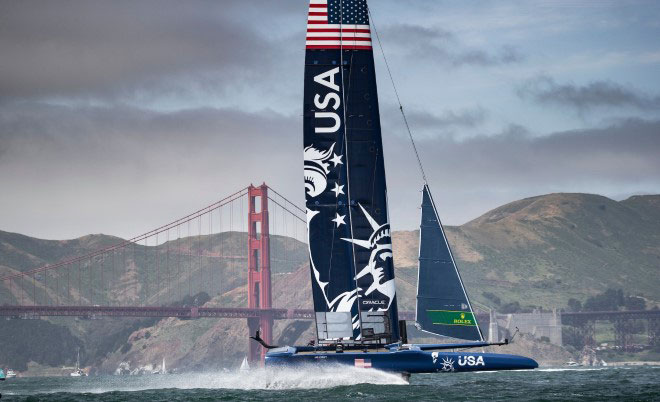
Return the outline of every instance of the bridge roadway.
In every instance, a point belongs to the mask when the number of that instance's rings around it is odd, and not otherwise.
[[[240,308],[188,307],[124,307],[102,306],[0,306],[0,316],[14,317],[18,318],[25,317],[48,316],[111,317],[166,317],[189,318],[257,318],[264,314],[272,314],[274,319],[313,319],[313,311],[305,309],[262,309]]]
[[[309,309],[277,309],[240,308],[188,307],[124,307],[102,306],[6,306],[0,306],[0,316],[19,318],[29,317],[54,316],[101,317],[166,317],[189,318],[256,318],[266,314],[272,314],[273,319],[290,319],[309,320],[314,319],[314,311]],[[414,312],[400,312],[400,319],[414,320]]]
[[[580,322],[591,321],[612,321],[632,319],[660,319],[660,310],[631,310],[629,311],[598,311],[568,312],[561,312],[561,318],[562,324],[579,324]]]
[[[309,309],[290,309],[274,308],[270,309],[213,307],[145,307],[141,306],[127,307],[101,306],[5,306],[0,306],[0,316],[20,318],[27,317],[52,316],[104,317],[166,317],[189,318],[256,318],[266,314],[272,314],[273,319],[288,319],[309,320],[314,319],[314,311]],[[561,318],[562,324],[573,324],[586,321],[604,320],[639,319],[660,318],[660,310],[638,310],[634,311],[607,311],[585,312],[561,312]],[[415,321],[415,311],[403,311],[399,313],[399,318],[411,321]],[[489,321],[489,314],[477,314],[478,321],[483,324]]]

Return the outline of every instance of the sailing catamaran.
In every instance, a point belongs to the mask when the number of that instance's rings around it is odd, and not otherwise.
[[[318,341],[312,346],[291,346],[279,347],[268,345],[257,335],[253,338],[269,349],[264,361],[267,366],[330,363],[385,370],[407,374],[414,373],[524,369],[537,368],[538,364],[532,359],[514,355],[447,351],[506,344],[485,342],[452,255],[425,178],[422,197],[416,325],[424,331],[469,342],[446,344],[407,344],[405,321],[399,321],[398,316],[382,142],[368,8],[365,0],[311,0],[307,24],[304,101],[304,164],[309,252],[317,335]]]

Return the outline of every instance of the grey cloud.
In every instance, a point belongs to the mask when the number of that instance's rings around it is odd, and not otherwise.
[[[426,27],[418,25],[408,24],[398,24],[386,26],[382,34],[388,38],[388,42],[396,43],[400,45],[404,45],[419,42],[427,42],[425,41],[420,41],[420,38],[424,38],[429,41],[436,41],[440,40],[447,41],[456,41],[456,37],[452,32],[436,27]]]
[[[290,117],[268,110],[253,113],[232,109],[199,108],[166,113],[139,109],[126,106],[100,107],[67,107],[39,103],[7,106],[0,111],[0,131],[9,153],[18,164],[27,166],[44,159],[67,161],[65,163],[88,162],[82,159],[89,158],[95,161],[94,166],[107,160],[119,166],[149,157],[157,158],[158,153],[213,152],[220,147],[224,149],[246,147],[279,149],[298,137],[291,133],[297,122]],[[40,157],[33,160],[22,160],[31,155]],[[235,155],[228,152],[227,157]],[[252,155],[255,159],[261,155]],[[150,151],[143,155],[144,150]]]
[[[530,99],[543,104],[553,104],[575,108],[581,112],[600,107],[628,107],[643,110],[648,110],[660,108],[660,96],[651,96],[635,90],[610,81],[595,81],[582,86],[571,83],[559,84],[552,77],[540,76],[524,83],[516,92],[521,98]]]
[[[455,111],[446,111],[440,115],[436,115],[423,111],[417,111],[409,113],[409,117],[422,127],[440,127],[457,126],[474,127],[483,123],[486,116],[486,111],[482,108],[478,107],[478,108]]]
[[[608,178],[614,180],[637,179],[643,177],[653,177],[660,168],[660,121],[652,122],[632,119],[604,128],[578,130],[554,133],[547,136],[537,137],[530,135],[523,127],[513,126],[498,135],[477,137],[463,141],[423,142],[423,149],[432,149],[454,165],[469,166],[460,179],[490,180],[495,178],[501,183],[514,181],[531,183],[543,180],[554,182],[595,178]],[[632,157],[637,162],[626,166],[623,162]]]
[[[446,110],[440,113],[434,113],[427,110],[416,109],[406,110],[406,116],[409,122],[413,124],[416,136],[431,137],[442,135],[452,134],[454,129],[463,128],[473,128],[481,126],[487,118],[487,111],[481,107],[456,110]],[[398,113],[384,113],[382,117],[385,126],[392,127],[398,126],[401,122],[401,115]],[[387,110],[395,110],[392,107]]]
[[[265,181],[300,203],[302,199],[300,162],[302,151],[299,139],[302,125],[296,117],[282,115],[268,110],[252,113],[231,109],[204,108],[168,113],[161,113],[126,107],[96,108],[77,108],[43,105],[0,108],[0,132],[9,148],[0,161],[0,185],[3,195],[0,199],[2,230],[16,231],[52,238],[73,237],[99,231],[128,236],[200,207],[249,184]]]
[[[554,192],[589,192],[612,196],[626,192],[634,192],[644,188],[660,192],[660,178],[657,173],[660,169],[660,121],[647,121],[630,119],[605,128],[559,132],[541,137],[532,136],[524,127],[512,126],[497,135],[473,137],[462,141],[444,137],[418,139],[417,144],[431,188],[435,189],[448,223],[457,224],[472,219],[496,206],[525,197]],[[389,187],[388,195],[391,202],[393,226],[413,228],[416,222],[411,206],[418,206],[418,191],[421,186],[421,179],[408,141],[404,138],[385,135],[385,148]]]
[[[488,66],[517,63],[524,60],[524,56],[514,47],[505,45],[496,50],[491,52],[481,49],[470,49],[462,45],[458,37],[452,32],[435,27],[427,27],[410,24],[389,25],[384,28],[382,35],[387,44],[392,43],[403,52],[414,57],[429,58],[447,65],[458,66],[469,65]]]
[[[488,66],[492,65],[518,63],[524,60],[523,55],[516,49],[510,46],[504,46],[494,53],[489,53],[482,50],[470,50],[452,55],[451,63],[457,66],[470,64],[475,65]]]
[[[301,136],[302,122],[298,115],[283,115],[267,110],[250,113],[238,110],[205,108],[166,113],[118,106],[77,108],[37,104],[0,108],[0,137],[7,150],[0,160],[0,215],[1,229],[54,238],[70,237],[92,232],[100,232],[129,236],[193,210],[250,183],[266,182],[300,205],[303,201]],[[575,191],[620,194],[636,183],[647,189],[660,188],[660,135],[660,121],[626,120],[610,127],[557,133],[535,138],[524,127],[512,126],[498,135],[475,137],[461,141],[446,136],[418,138],[418,146],[428,176],[445,211],[453,211],[446,223],[460,223],[503,203],[527,196],[556,191]],[[407,138],[393,134],[394,126],[384,125],[385,154],[393,225],[397,228],[412,228],[417,225],[419,173]]]
[[[102,97],[122,95],[137,95],[154,92],[171,94],[214,86],[221,87],[232,81],[264,73],[274,61],[277,55],[270,38],[259,30],[254,17],[277,14],[284,20],[293,12],[293,2],[258,1],[247,4],[242,1],[125,1],[72,0],[52,2],[0,2],[0,98],[58,97],[77,96]]]

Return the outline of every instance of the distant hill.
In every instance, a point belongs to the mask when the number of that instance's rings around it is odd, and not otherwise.
[[[497,208],[459,227],[447,227],[449,242],[456,256],[468,292],[477,306],[497,308],[515,301],[523,307],[563,308],[570,297],[580,300],[609,288],[622,288],[624,292],[645,297],[651,305],[660,303],[660,196],[635,196],[619,202],[594,194],[550,194],[516,201]],[[86,362],[111,372],[122,362],[129,362],[133,368],[158,363],[165,357],[169,366],[185,369],[198,369],[238,364],[246,352],[247,345],[245,320],[181,320],[170,318],[158,322],[133,320],[75,321],[71,319],[48,320],[69,328],[72,334],[68,344],[83,343],[87,349]],[[153,293],[154,258],[165,258],[168,248],[184,256],[200,251],[245,256],[246,233],[231,232],[208,236],[178,239],[155,247],[140,245],[114,266],[115,278],[105,290],[96,279],[83,279],[80,290],[74,287],[72,294],[87,303],[92,296],[96,303],[134,302],[151,304],[176,303],[177,286],[192,286],[193,292],[207,292],[212,298],[206,305],[246,306],[245,259],[183,259],[182,271],[170,274],[170,283],[161,282],[161,294]],[[0,231],[0,275],[27,270],[114,244],[121,240],[110,236],[92,235],[69,241],[48,241]],[[286,308],[311,308],[311,291],[306,246],[292,239],[272,236],[274,306]],[[414,310],[418,241],[418,231],[393,232],[394,251],[400,309]],[[274,340],[286,343],[306,341],[314,336],[311,322],[277,321]],[[52,276],[37,284],[43,298],[52,303],[54,281]],[[16,303],[17,293],[10,294],[5,282],[0,287],[0,303]],[[211,271],[223,280],[213,283],[208,280]],[[0,339],[0,361],[3,345],[8,339]],[[147,290],[147,280],[151,281],[152,291]],[[101,332],[106,339],[99,341]]]
[[[218,234],[184,237],[161,243],[156,246],[142,243],[127,247],[119,252],[83,261],[70,266],[36,274],[36,284],[29,277],[27,281],[15,280],[10,290],[7,282],[0,284],[0,304],[16,304],[21,296],[24,304],[32,303],[35,296],[37,304],[159,305],[175,302],[190,292],[194,293],[205,292],[213,296],[246,284],[245,263],[247,256],[247,234],[243,232],[224,232]],[[18,234],[0,231],[0,277],[27,271],[90,253],[125,241],[119,238],[100,234],[87,236],[71,240],[42,240]],[[280,236],[271,235],[271,268],[274,274],[293,271],[306,262],[306,247],[297,240]],[[78,266],[82,273],[78,279]]]
[[[482,294],[489,293],[497,295],[503,301],[519,301],[522,306],[564,307],[569,297],[580,300],[609,288],[620,288],[629,293],[643,296],[656,302],[660,301],[660,196],[635,196],[620,202],[596,195],[559,193],[528,198],[503,205],[461,226],[447,228],[449,241],[455,254],[468,291],[474,300],[493,307],[493,301]],[[406,274],[400,276],[408,281],[415,279],[416,256],[418,244],[418,231],[394,233],[395,264]]]
[[[39,273],[33,279],[0,282],[0,304],[34,303],[50,305],[62,304],[137,305],[180,305],[190,292],[194,294],[204,293],[213,297],[212,303],[225,306],[246,306],[245,286],[247,281],[245,264],[247,260],[247,234],[242,232],[224,232],[207,236],[184,237],[154,246],[137,244],[114,256],[109,256],[81,262],[81,274],[79,278],[77,262],[69,268]],[[8,335],[0,338],[0,363],[23,370],[30,361],[42,365],[52,365],[54,359],[63,358],[58,365],[69,364],[71,356],[75,357],[75,348],[69,345],[82,345],[81,354],[82,365],[100,366],[108,354],[120,350],[126,350],[128,341],[133,332],[155,325],[158,319],[110,318],[95,320],[51,317],[47,319],[49,326],[37,320],[4,322],[2,334]],[[78,239],[58,241],[37,239],[18,234],[0,231],[0,276],[24,272],[123,242],[123,239],[104,235],[88,235]],[[284,275],[306,265],[307,246],[294,239],[271,235],[271,267],[275,282]],[[40,342],[42,334],[29,331],[32,324],[34,331],[57,331],[59,343]],[[183,327],[192,332],[196,325],[214,325],[215,320],[184,321]],[[19,333],[23,342],[18,345],[12,338]],[[39,347],[23,348],[32,341]]]

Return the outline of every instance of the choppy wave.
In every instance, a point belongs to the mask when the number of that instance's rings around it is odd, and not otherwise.
[[[614,367],[610,368],[604,367],[595,368],[589,367],[564,367],[562,368],[549,368],[535,369],[535,371],[542,372],[553,372],[576,371],[599,371],[611,369],[616,368]]]
[[[660,390],[658,386],[658,371],[652,367],[565,368],[561,367],[534,370],[491,373],[485,376],[480,373],[445,373],[413,375],[410,386],[399,376],[374,370],[343,367],[316,367],[307,369],[265,370],[194,373],[175,375],[107,376],[80,378],[59,377],[43,378],[20,378],[0,384],[0,392],[10,401],[94,401],[109,402],[143,400],[155,402],[223,400],[227,401],[276,400],[280,401],[337,400],[344,401],[356,398],[370,401],[393,400],[414,401],[437,400],[484,400],[495,401],[528,400],[560,401],[569,400],[591,401],[614,400],[660,400]]]

